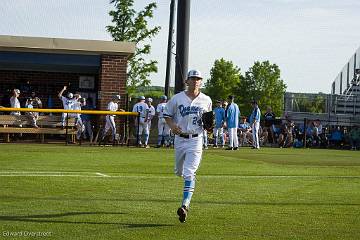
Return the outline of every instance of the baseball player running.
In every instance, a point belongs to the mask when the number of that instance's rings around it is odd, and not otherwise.
[[[111,129],[112,137],[112,141],[114,145],[115,143],[116,132],[115,115],[106,115],[106,122],[104,130],[102,134],[102,137],[100,141],[99,140],[99,145],[103,142],[107,133],[109,129]],[[118,111],[118,110],[123,112],[124,110],[118,108],[118,104],[121,98],[120,95],[114,95],[112,100],[109,103],[106,110],[114,112]]]
[[[200,163],[202,156],[203,131],[204,131],[201,118],[203,113],[206,112],[212,111],[212,101],[208,96],[200,92],[200,88],[202,83],[202,77],[200,71],[192,70],[188,72],[187,80],[185,82],[188,87],[186,91],[183,91],[173,96],[166,106],[164,116],[167,124],[170,126],[171,130],[175,135],[175,140],[174,144],[175,150],[175,174],[178,176],[183,177],[184,181],[183,198],[181,206],[177,211],[181,223],[185,222],[187,217],[191,200],[195,186],[195,175]]]
[[[217,100],[217,106],[214,110],[215,118],[215,127],[213,131],[213,135],[215,139],[214,149],[218,147],[219,139],[220,137],[220,142],[223,148],[225,144],[224,139],[224,134],[223,130],[225,119],[225,110],[226,109],[222,108],[222,104],[220,100]]]
[[[240,113],[240,111],[237,104],[235,103],[234,102],[234,96],[230,95],[228,98],[229,102],[229,104],[226,111],[226,120],[229,136],[229,147],[225,150],[237,150],[239,145],[237,133],[238,124]]]
[[[170,133],[170,129],[168,125],[167,126],[163,113],[164,115],[164,112],[167,100],[167,96],[163,95],[165,96],[161,96],[161,102],[157,105],[156,112],[158,116],[158,142],[156,147],[158,148],[161,147],[162,141],[164,140],[165,145],[168,146],[169,144]]]
[[[146,102],[148,106],[147,118],[146,120],[147,126],[145,130],[145,137],[146,135],[145,142],[145,148],[150,148],[150,146],[148,144],[151,128],[151,122],[156,113],[154,106],[152,104],[153,100],[152,98],[148,98],[147,97]]]
[[[145,103],[145,98],[144,96],[140,96],[137,103],[134,105],[132,113],[133,112],[137,112],[140,114],[139,127],[137,119],[135,119],[135,126],[136,130],[139,130],[136,132],[136,136],[138,140],[137,144],[140,146],[142,145],[141,139],[143,132],[145,132],[144,137],[146,140],[147,136],[146,130],[147,126],[147,118],[149,106]]]

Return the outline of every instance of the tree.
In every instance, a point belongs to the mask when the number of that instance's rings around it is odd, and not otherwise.
[[[283,81],[280,77],[280,69],[276,64],[272,64],[268,61],[260,62],[256,61],[252,67],[246,72],[244,77],[241,80],[236,91],[236,95],[238,96],[238,102],[243,116],[251,113],[252,109],[250,102],[252,99],[257,100],[259,105],[260,109],[266,109],[267,106],[271,106],[273,110],[278,116],[282,114],[283,108],[284,95],[286,90],[286,86]]]
[[[160,31],[160,27],[156,26],[152,28],[148,28],[148,19],[153,18],[153,12],[157,7],[155,2],[148,4],[143,10],[136,12],[133,7],[134,3],[134,0],[110,0],[115,6],[116,10],[109,11],[109,14],[112,18],[113,26],[106,26],[107,30],[112,36],[114,41],[123,41],[134,42],[136,45],[136,49],[134,55],[129,59],[128,66],[128,70],[127,89],[129,94],[135,91],[138,86],[149,86],[151,82],[149,78],[150,74],[158,71],[157,65],[157,61],[151,60],[145,60],[145,56],[151,53],[151,46],[149,43],[156,34]]]
[[[295,104],[293,111],[303,112],[318,113],[322,113],[326,112],[326,99],[323,94],[319,93],[318,95],[314,96],[307,96],[304,94],[297,94],[296,98],[294,100],[294,106]]]
[[[240,69],[231,62],[233,61],[227,61],[222,58],[219,60],[215,60],[214,64],[210,72],[210,77],[205,84],[205,92],[213,99],[227,99],[228,96],[234,93],[234,89],[239,85],[240,81],[240,75],[241,77]]]

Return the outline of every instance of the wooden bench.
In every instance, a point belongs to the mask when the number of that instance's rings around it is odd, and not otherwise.
[[[30,115],[0,115],[0,133],[5,134],[5,142],[10,142],[10,134],[18,133],[23,134],[40,134],[41,143],[45,141],[45,134],[63,135],[67,134],[71,136],[72,141],[74,141],[76,133],[75,122],[75,118],[68,118],[68,126],[67,130],[62,128],[61,120],[61,116],[51,115],[39,116],[37,122],[38,128],[32,127]]]

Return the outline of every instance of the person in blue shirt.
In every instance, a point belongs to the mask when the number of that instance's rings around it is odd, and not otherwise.
[[[330,135],[329,142],[333,145],[337,147],[340,147],[341,146],[343,141],[344,135],[340,127],[341,126],[337,126],[331,133]]]
[[[226,111],[226,122],[228,130],[229,136],[229,147],[225,150],[237,150],[239,146],[237,131],[239,121],[240,111],[238,106],[234,101],[234,96],[230,95],[228,99],[229,104]]]
[[[213,135],[215,139],[214,148],[216,148],[218,147],[219,139],[220,137],[220,144],[221,144],[223,148],[225,144],[224,139],[224,134],[223,129],[225,121],[225,110],[222,106],[222,104],[220,100],[217,100],[216,104],[217,104],[216,108],[213,110],[215,115],[215,127],[213,133]]]
[[[257,101],[253,100],[252,102],[253,110],[249,120],[250,123],[252,128],[253,140],[253,149],[260,149],[259,140],[260,119],[261,114]]]

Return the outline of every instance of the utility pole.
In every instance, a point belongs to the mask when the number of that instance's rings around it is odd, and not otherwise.
[[[183,90],[184,90],[185,86],[184,82],[186,78],[188,69],[188,63],[189,41],[189,35],[190,13],[190,0],[178,0],[177,17],[177,29],[176,52],[176,56],[175,79],[175,94]]]
[[[165,86],[164,95],[168,96],[169,98],[169,90],[170,80],[171,76],[170,75],[171,66],[172,60],[171,62],[172,56],[173,39],[174,27],[174,22],[175,4],[175,0],[171,0],[170,7],[170,15],[169,26],[168,39],[167,56],[166,71]]]

